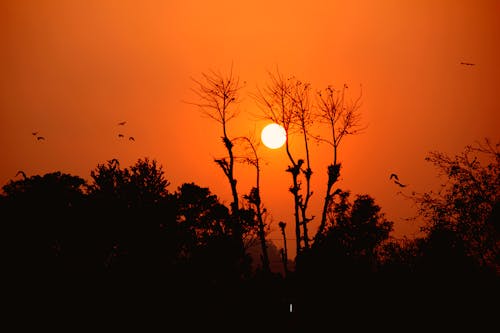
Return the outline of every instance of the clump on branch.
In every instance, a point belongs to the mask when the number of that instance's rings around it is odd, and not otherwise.
[[[329,139],[316,137],[318,140],[328,143],[333,149],[332,163],[327,168],[328,180],[320,224],[315,237],[315,241],[319,240],[324,232],[327,219],[327,212],[334,196],[332,190],[340,175],[341,164],[338,161],[338,150],[341,143],[346,136],[358,134],[365,128],[361,128],[361,117],[359,111],[362,92],[355,101],[346,102],[346,92],[348,88],[345,84],[341,90],[337,90],[329,86],[325,89],[317,93],[317,106],[318,112],[317,116],[319,121],[327,125],[330,131],[330,135]]]
[[[242,87],[239,82],[239,78],[234,76],[232,68],[227,76],[217,72],[202,73],[201,80],[193,79],[197,87],[191,90],[198,96],[199,102],[189,103],[199,107],[204,114],[221,125],[222,134],[221,138],[227,151],[227,157],[215,159],[216,164],[221,168],[230,185],[232,196],[231,210],[234,222],[234,233],[239,242],[242,242],[241,225],[239,201],[237,189],[237,181],[234,175],[234,169],[235,159],[233,151],[234,145],[233,140],[229,137],[227,128],[228,122],[238,115],[238,109],[235,107],[239,100],[239,94]]]
[[[264,119],[271,121],[280,125],[284,128],[286,135],[285,148],[290,164],[286,170],[292,177],[292,184],[290,191],[294,197],[294,211],[297,254],[302,250],[302,239],[306,250],[309,246],[309,238],[307,232],[307,223],[313,219],[307,216],[307,208],[312,192],[310,188],[310,183],[312,172],[310,162],[308,142],[310,133],[308,129],[312,124],[314,118],[311,111],[310,98],[310,86],[293,77],[285,78],[279,71],[275,74],[269,73],[270,83],[264,88],[258,90],[255,98],[262,110]],[[295,131],[303,135],[305,152],[305,159],[296,159],[293,155],[290,148],[289,138],[290,134]],[[302,183],[300,178],[301,172],[305,179],[305,189],[303,194],[301,187]],[[305,162],[305,169],[301,168]]]

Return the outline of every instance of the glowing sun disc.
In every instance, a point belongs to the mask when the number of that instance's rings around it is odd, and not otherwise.
[[[286,133],[285,129],[281,126],[275,123],[271,123],[263,128],[261,135],[261,139],[265,146],[271,149],[276,149],[282,147],[286,140]]]

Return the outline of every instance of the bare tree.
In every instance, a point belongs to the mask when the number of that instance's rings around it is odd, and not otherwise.
[[[264,222],[264,215],[267,211],[263,206],[260,194],[260,159],[257,153],[257,146],[253,143],[251,138],[247,137],[239,137],[234,140],[241,140],[246,143],[246,147],[250,150],[249,154],[244,153],[241,158],[245,162],[255,167],[256,173],[256,185],[251,189],[250,194],[244,196],[255,210],[258,224],[258,233],[261,245],[262,254],[261,258],[264,272],[269,273],[270,271],[270,265],[266,241],[266,225]]]
[[[310,84],[295,80],[294,80],[291,88],[291,98],[293,102],[293,121],[297,126],[301,135],[302,134],[306,158],[305,161],[306,165],[301,170],[304,176],[306,185],[304,196],[299,196],[299,206],[301,213],[301,222],[303,229],[304,248],[309,249],[309,239],[307,225],[315,216],[307,217],[307,210],[309,201],[313,193],[311,190],[311,180],[312,172],[310,160],[309,145],[309,140],[310,136],[309,129],[313,124],[314,118],[311,107],[310,98]]]
[[[237,116],[238,112],[235,106],[239,100],[239,93],[242,87],[239,82],[239,78],[234,76],[232,68],[227,76],[217,72],[202,73],[201,80],[193,79],[197,87],[191,90],[198,96],[200,102],[190,103],[199,106],[204,114],[221,125],[222,134],[221,138],[229,156],[216,159],[214,160],[224,173],[230,185],[232,195],[231,212],[234,219],[234,232],[237,239],[242,242],[242,235],[239,214],[239,199],[237,189],[237,181],[234,175],[234,169],[235,159],[233,151],[234,145],[228,134],[227,126],[229,121]]]
[[[348,88],[345,84],[341,90],[337,90],[329,86],[322,91],[318,92],[317,99],[318,116],[320,121],[324,123],[329,127],[330,135],[329,139],[321,138],[317,138],[330,145],[333,149],[332,164],[328,165],[327,169],[328,177],[327,186],[320,224],[315,237],[315,242],[320,239],[324,231],[327,219],[328,210],[334,196],[338,191],[332,192],[333,186],[337,181],[340,175],[341,163],[338,162],[338,152],[340,145],[346,136],[360,133],[363,128],[360,127],[360,115],[359,111],[362,92],[355,101],[346,102],[346,92]]]
[[[281,73],[277,72],[276,75],[269,73],[270,78],[270,82],[264,89],[259,89],[257,93],[254,97],[261,108],[265,119],[269,120],[282,126],[286,133],[286,139],[285,143],[286,151],[290,164],[286,170],[292,174],[292,185],[289,190],[294,195],[294,207],[295,227],[297,255],[301,250],[301,230],[300,232],[301,221],[300,208],[302,204],[302,198],[300,192],[301,184],[299,180],[300,171],[304,161],[303,159],[296,160],[293,156],[290,149],[289,138],[291,132],[296,124],[296,103],[292,97],[294,89],[294,78],[286,79]]]

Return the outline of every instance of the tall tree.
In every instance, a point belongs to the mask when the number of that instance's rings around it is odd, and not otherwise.
[[[267,247],[266,237],[266,225],[264,221],[264,214],[267,212],[262,203],[261,197],[260,176],[260,159],[257,153],[257,148],[256,146],[249,137],[241,137],[236,139],[243,140],[246,144],[245,146],[250,150],[250,154],[244,154],[241,158],[247,163],[255,167],[256,176],[255,185],[251,190],[249,194],[244,196],[244,197],[252,206],[256,213],[258,228],[258,234],[261,246],[262,256],[261,258],[264,272],[269,273],[270,271],[270,265]]]
[[[323,91],[318,92],[317,101],[318,119],[328,126],[330,131],[330,138],[318,138],[322,141],[325,142],[331,146],[333,150],[332,162],[327,168],[328,179],[322,212],[320,224],[315,237],[315,241],[319,241],[323,234],[327,221],[327,214],[331,203],[336,192],[332,188],[339,178],[340,174],[341,164],[338,158],[339,148],[345,137],[349,135],[353,135],[360,132],[360,116],[359,111],[361,95],[353,102],[347,103],[345,94],[348,88],[345,84],[341,90],[337,90],[329,86]]]
[[[306,164],[306,168],[303,172],[306,178],[307,186],[305,200],[302,193],[300,175],[304,163],[304,159],[297,159],[292,152],[289,137],[294,130],[301,130],[301,125],[308,126],[310,125],[308,94],[309,92],[308,86],[304,85],[305,89],[300,87],[302,83],[298,80],[292,77],[286,79],[279,71],[275,74],[269,73],[270,81],[265,88],[259,89],[255,97],[263,112],[264,118],[282,126],[286,134],[286,139],[285,143],[286,153],[290,163],[286,170],[292,177],[292,185],[289,190],[292,194],[294,198],[294,210],[296,242],[297,255],[301,253],[302,247],[301,239],[308,245],[308,240],[301,234],[301,225],[304,226],[304,231],[307,232],[307,227],[306,225],[309,220],[306,215],[307,203],[311,193],[309,183],[312,172],[309,164]],[[308,130],[302,131],[306,144],[307,142]],[[303,124],[298,117],[299,115],[303,116]]]
[[[311,106],[310,97],[311,88],[309,83],[304,83],[298,80],[293,80],[291,90],[291,98],[293,102],[293,120],[303,138],[303,145],[305,152],[305,167],[300,169],[305,179],[306,186],[304,192],[300,197],[299,206],[301,213],[301,222],[303,229],[304,248],[308,250],[309,246],[308,224],[314,217],[308,217],[307,212],[309,201],[313,193],[311,189],[311,179],[312,173],[309,147],[310,129],[314,121],[314,117]]]
[[[239,100],[239,93],[242,87],[237,76],[234,75],[231,67],[229,74],[225,75],[217,72],[203,73],[201,80],[193,79],[196,85],[193,91],[198,97],[200,101],[191,103],[201,108],[202,112],[211,119],[220,124],[222,134],[221,138],[228,155],[214,160],[221,169],[228,180],[231,190],[232,197],[231,210],[234,222],[233,228],[235,237],[243,249],[243,244],[241,226],[239,198],[237,188],[237,181],[234,173],[235,159],[233,150],[234,144],[228,133],[228,125],[229,121],[236,117],[238,113],[236,106]]]

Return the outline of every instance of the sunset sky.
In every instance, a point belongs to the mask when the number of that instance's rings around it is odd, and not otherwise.
[[[371,194],[389,218],[395,222],[395,236],[414,235],[419,225],[403,220],[415,214],[411,203],[396,193],[401,189],[388,180],[392,171],[399,175],[407,194],[431,190],[439,184],[435,169],[423,159],[433,149],[456,155],[467,145],[486,137],[498,142],[500,123],[500,2],[479,0],[333,1],[243,1],[225,0],[203,1],[124,0],[54,1],[1,0],[0,8],[0,182],[2,186],[21,169],[29,175],[60,171],[90,179],[90,171],[99,164],[116,157],[125,167],[146,156],[163,164],[172,192],[185,181],[208,187],[226,203],[230,203],[229,185],[212,159],[225,154],[219,126],[186,101],[196,101],[191,80],[210,70],[226,72],[231,68],[247,84],[242,91],[241,115],[229,124],[229,135],[233,137],[252,134],[257,137],[268,122],[255,118],[260,111],[250,95],[268,82],[268,72],[277,70],[311,83],[313,90],[348,84],[351,98],[357,98],[362,84],[363,94],[361,111],[366,130],[363,134],[346,138],[339,152],[343,167],[339,186],[352,192]],[[278,221],[289,222],[288,234],[292,239],[293,197],[288,191],[291,182],[290,175],[284,171],[288,165],[284,149],[271,150],[261,145],[259,152],[262,158],[262,195],[264,203],[272,215],[271,238],[279,238]],[[325,145],[312,145],[313,191],[311,213],[316,216],[311,229],[318,221],[326,184],[326,166],[330,163],[331,149]],[[247,194],[254,183],[253,169],[238,164],[236,171],[240,195]],[[37,142],[31,132],[38,132],[47,139]],[[300,143],[297,138],[290,137],[292,146]],[[463,66],[460,62],[471,62],[476,66]],[[122,121],[128,122],[123,127],[116,124]],[[135,143],[125,139],[133,135]]]

